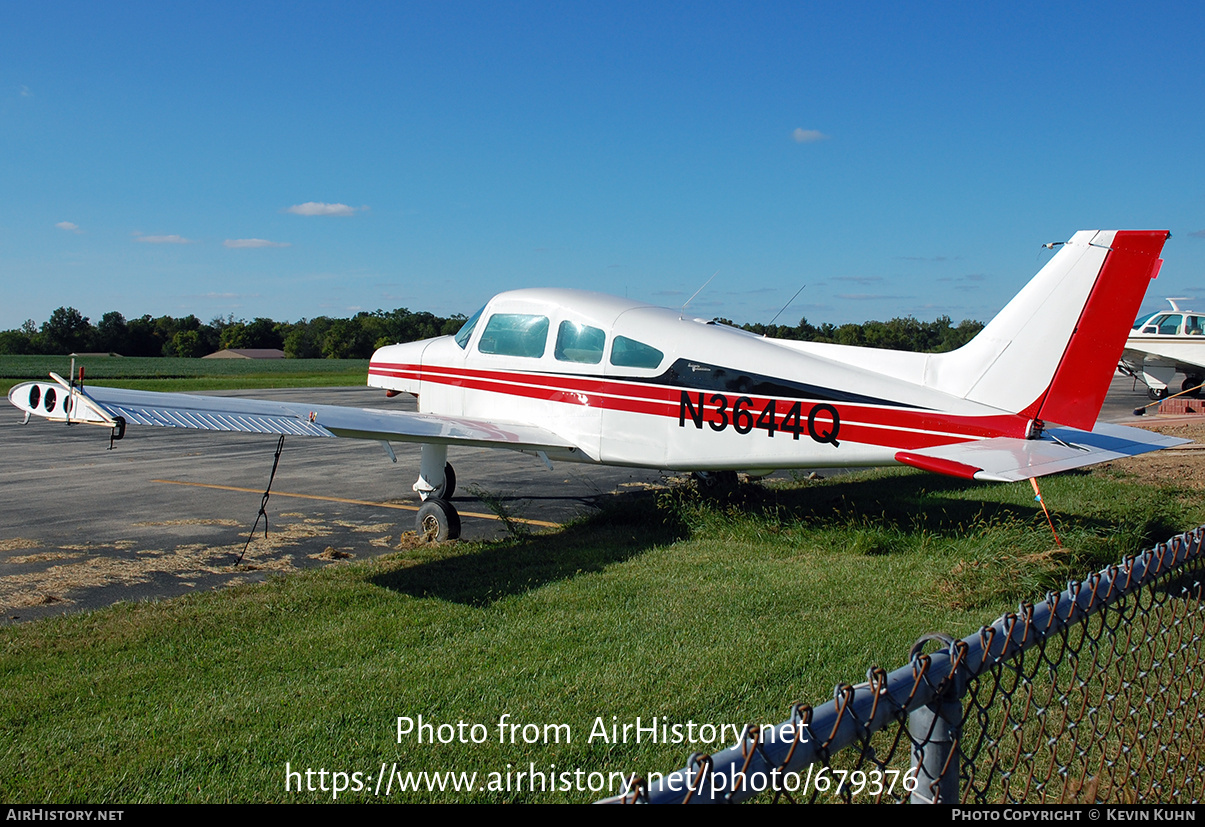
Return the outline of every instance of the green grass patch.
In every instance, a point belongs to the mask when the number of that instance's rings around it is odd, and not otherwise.
[[[725,744],[668,744],[589,738],[596,726],[652,719],[713,724],[776,723],[786,718],[790,701],[823,702],[836,684],[862,680],[869,666],[898,667],[919,635],[939,630],[963,637],[1017,604],[1202,521],[1205,509],[1188,491],[1134,485],[1109,473],[1066,475],[1042,483],[1065,546],[1057,547],[1027,485],[983,486],[904,470],[855,474],[817,483],[742,486],[726,501],[708,500],[689,487],[622,497],[602,513],[555,533],[520,536],[501,542],[426,546],[370,561],[297,574],[258,585],[53,619],[0,629],[0,726],[8,736],[0,750],[0,798],[29,802],[324,801],[332,793],[286,792],[285,768],[338,770],[375,778],[382,764],[403,772],[473,772],[483,788],[495,772],[504,789],[393,794],[393,801],[591,801],[603,793],[514,790],[514,772],[667,772],[684,765],[691,751],[713,751]],[[419,717],[429,724],[483,724],[485,743],[419,744],[414,736],[397,737],[397,717]],[[540,743],[499,743],[499,720],[541,728]],[[571,740],[553,741],[544,725],[568,725]],[[368,792],[348,792],[339,801],[376,801]]]
[[[76,370],[84,366],[86,383],[145,390],[170,391],[191,391],[291,387],[317,387],[363,385],[367,379],[368,360],[287,359],[273,360],[211,359],[132,357],[85,357],[76,359]],[[71,358],[56,356],[25,356],[3,355],[0,359],[0,390],[7,394],[13,385],[25,381],[46,379],[51,370],[68,379],[71,369]]]

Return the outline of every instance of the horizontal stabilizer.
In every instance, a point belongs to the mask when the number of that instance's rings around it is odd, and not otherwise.
[[[1006,482],[1022,480],[1180,445],[1191,441],[1129,427],[1098,423],[1091,432],[1070,428],[1050,428],[1037,439],[1000,437],[896,453],[897,462],[929,471],[978,480]]]

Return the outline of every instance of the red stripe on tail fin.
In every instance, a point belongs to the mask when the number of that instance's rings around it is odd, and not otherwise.
[[[1150,280],[1157,274],[1163,245],[1170,234],[1166,231],[1118,231],[1045,396],[1036,418],[1090,431],[1094,426],[1135,316],[1144,297]]]

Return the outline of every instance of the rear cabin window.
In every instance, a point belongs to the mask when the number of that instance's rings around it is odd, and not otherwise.
[[[557,360],[561,361],[588,364],[598,364],[602,361],[605,342],[605,332],[598,328],[566,320],[559,325],[554,355]]]
[[[537,358],[542,356],[545,350],[550,321],[545,316],[521,314],[500,314],[491,315],[477,347],[481,353]]]
[[[653,369],[659,367],[664,355],[660,350],[632,339],[617,335],[613,341],[610,363],[615,366],[624,367],[647,368]]]

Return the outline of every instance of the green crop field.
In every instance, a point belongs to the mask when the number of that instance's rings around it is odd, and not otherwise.
[[[1147,485],[1110,470],[1063,475],[1042,484],[1065,547],[1057,547],[1027,484],[981,485],[904,470],[859,473],[822,481],[743,486],[731,501],[710,502],[688,485],[618,497],[603,513],[556,532],[516,535],[504,541],[417,546],[367,562],[339,564],[254,585],[159,602],[130,604],[0,629],[1,799],[28,803],[332,801],[340,777],[339,801],[589,802],[615,790],[589,789],[607,774],[665,772],[684,766],[690,752],[718,750],[725,743],[663,743],[622,737],[622,725],[652,721],[718,726],[784,721],[791,701],[824,702],[838,683],[858,683],[871,665],[902,666],[916,637],[939,630],[963,637],[1017,604],[1202,521],[1205,508],[1193,490]],[[395,782],[388,798],[374,794],[382,768]],[[400,778],[423,786],[402,793]]]
[[[83,366],[87,383],[145,390],[182,391],[259,388],[348,386],[365,384],[369,360],[288,359],[268,360],[234,359],[201,359],[157,357],[84,357],[76,360],[76,370]],[[24,381],[46,379],[51,370],[68,380],[71,369],[70,357],[2,355],[0,359],[0,387],[6,395],[13,385]]]

